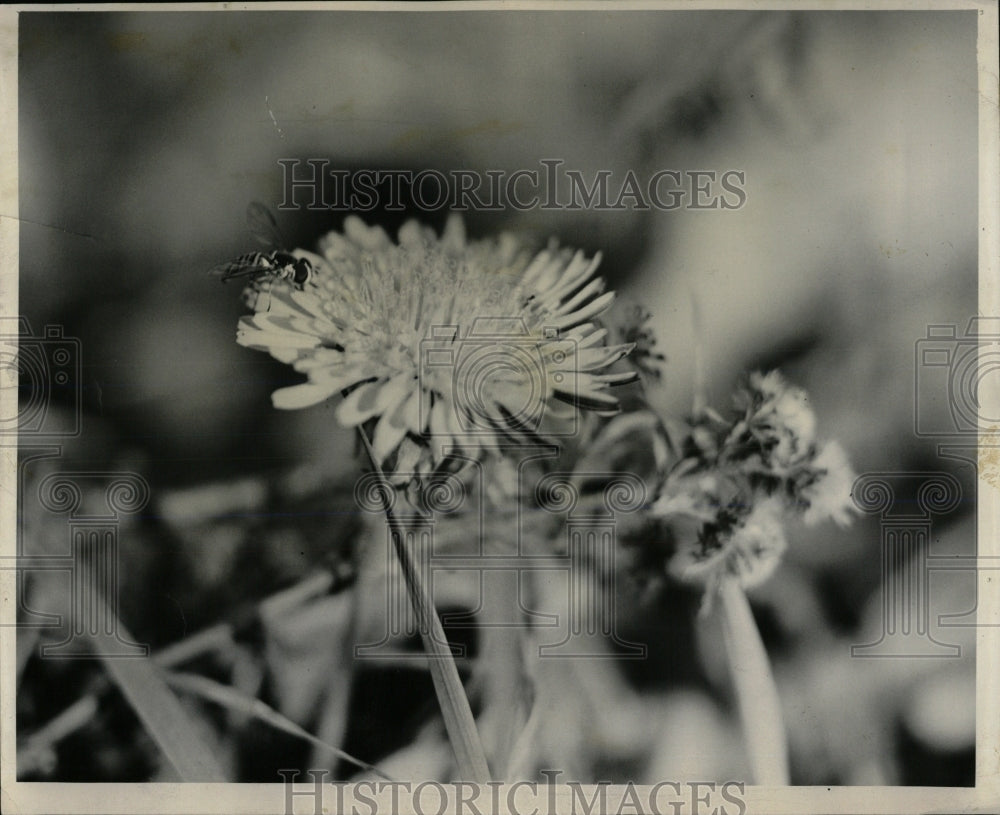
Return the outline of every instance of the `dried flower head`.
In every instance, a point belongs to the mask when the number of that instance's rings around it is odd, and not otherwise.
[[[729,420],[708,408],[686,420],[675,443],[677,459],[663,476],[653,514],[674,526],[676,548],[668,569],[675,575],[690,580],[706,580],[722,571],[738,578],[744,586],[756,585],[772,573],[785,549],[784,522],[796,515],[809,525],[829,519],[842,526],[849,524],[854,510],[850,492],[855,477],[843,449],[837,442],[816,443],[816,419],[804,390],[788,384],[779,373],[752,374],[733,399],[739,413]]]
[[[551,245],[534,256],[511,234],[489,241],[467,241],[460,218],[452,216],[441,237],[412,221],[402,226],[395,244],[380,227],[370,227],[354,216],[346,218],[343,234],[330,233],[320,243],[321,256],[297,250],[295,256],[308,258],[314,271],[302,284],[272,278],[252,284],[248,299],[256,313],[240,320],[239,344],[268,352],[308,376],[307,382],[274,392],[274,406],[285,409],[306,408],[341,393],[347,394],[336,410],[337,419],[348,428],[372,421],[375,456],[398,471],[439,465],[451,450],[474,456],[479,450],[534,438],[554,439],[574,432],[579,408],[614,414],[619,403],[607,388],[634,379],[634,373],[607,373],[605,369],[633,349],[631,344],[604,345],[606,331],[593,322],[614,300],[595,273],[599,259]]]
[[[652,313],[641,305],[635,305],[625,311],[617,327],[617,333],[623,342],[635,345],[629,357],[628,362],[651,381],[659,382],[662,376],[662,367],[666,360],[666,356],[656,350],[657,340],[654,332],[650,325]]]
[[[792,467],[810,454],[815,442],[816,420],[805,391],[788,383],[777,370],[764,374],[757,372],[751,373],[745,386],[738,390],[734,398],[737,409],[743,409],[745,428],[763,459],[772,466],[781,469]]]
[[[707,524],[700,530],[694,544],[680,548],[669,564],[670,571],[678,578],[691,582],[705,582],[722,573],[735,576],[746,589],[763,583],[773,572],[778,565],[787,545],[783,527],[784,510],[780,501],[770,498],[756,503],[746,516],[729,525],[716,523]]]
[[[856,476],[841,445],[835,441],[828,441],[810,462],[808,479],[798,492],[800,503],[804,507],[803,520],[808,525],[814,525],[828,519],[842,527],[848,526],[857,510],[852,497],[852,489]]]

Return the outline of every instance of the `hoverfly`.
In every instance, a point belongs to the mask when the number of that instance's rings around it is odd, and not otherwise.
[[[280,279],[292,284],[301,290],[310,279],[313,272],[312,264],[306,258],[297,258],[285,250],[285,244],[273,215],[266,206],[258,202],[251,202],[247,209],[247,220],[250,231],[258,242],[269,249],[244,254],[232,261],[213,268],[212,273],[220,276],[222,282],[240,278],[248,278],[252,286]]]

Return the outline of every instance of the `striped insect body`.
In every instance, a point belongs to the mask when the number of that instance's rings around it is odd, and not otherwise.
[[[216,273],[220,274],[223,282],[233,279],[247,277],[253,280],[265,277],[284,280],[301,288],[308,282],[314,269],[306,258],[298,258],[284,251],[275,250],[270,252],[253,252],[242,255],[231,262],[218,267]]]
[[[221,265],[212,270],[224,282],[235,279],[247,279],[249,296],[256,300],[257,295],[266,292],[274,281],[283,280],[301,289],[309,282],[314,269],[308,259],[295,257],[285,249],[286,244],[279,230],[274,216],[266,206],[258,202],[252,202],[247,208],[247,221],[250,232],[260,244],[267,247],[267,251],[257,251],[244,254],[232,261]]]

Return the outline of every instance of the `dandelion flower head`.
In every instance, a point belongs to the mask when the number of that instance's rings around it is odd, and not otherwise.
[[[307,382],[275,391],[272,402],[281,409],[305,408],[346,392],[335,413],[341,425],[352,427],[373,422],[373,446],[380,463],[391,459],[395,470],[438,463],[456,449],[470,456],[481,449],[532,438],[551,439],[574,433],[579,409],[613,414],[619,403],[607,388],[636,379],[633,373],[607,373],[603,370],[632,350],[632,344],[605,345],[606,330],[594,322],[615,298],[595,272],[600,259],[551,245],[534,255],[512,234],[485,241],[467,241],[461,221],[453,215],[441,236],[411,220],[401,228],[395,244],[383,229],[349,216],[341,233],[330,233],[319,242],[320,255],[298,250],[293,254],[309,259],[313,272],[301,286],[274,277],[251,284],[248,301],[256,313],[240,319],[238,343],[267,352],[309,377]]]

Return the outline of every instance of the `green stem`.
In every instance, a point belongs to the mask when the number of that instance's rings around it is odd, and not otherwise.
[[[728,576],[721,580],[718,588],[726,648],[754,783],[771,786],[785,786],[789,784],[788,751],[779,698],[766,652],[744,591],[736,578]]]
[[[392,488],[384,474],[365,431],[359,427],[359,435],[380,482],[380,492],[396,556],[399,561],[424,648],[428,656],[428,665],[446,729],[457,763],[460,780],[484,784],[490,781],[490,773],[481,741],[456,664],[432,599],[425,589],[416,565],[405,545],[405,531],[402,524],[392,511],[389,498]]]

